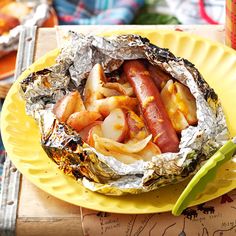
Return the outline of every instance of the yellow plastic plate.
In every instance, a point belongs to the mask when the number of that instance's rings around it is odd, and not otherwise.
[[[183,190],[187,184],[187,181],[174,185],[163,187],[158,190],[143,194],[137,195],[130,195],[119,197],[111,197],[92,192],[86,189],[72,178],[63,174],[57,167],[55,163],[49,159],[41,147],[39,130],[34,120],[25,114],[25,103],[20,96],[19,89],[19,82],[23,79],[30,73],[44,68],[50,66],[55,63],[55,59],[60,50],[53,50],[32,65],[29,69],[24,72],[12,87],[3,106],[1,127],[4,145],[12,161],[22,174],[38,187],[56,197],[70,203],[88,208],[104,211],[120,213],[148,213],[170,211]],[[109,34],[135,33],[145,37],[149,38],[152,43],[162,47],[169,48],[174,54],[188,59],[195,64],[211,87],[215,89],[221,100],[225,113],[230,131],[232,136],[236,134],[236,53],[232,50],[224,46],[187,33],[171,31],[130,30],[110,33]],[[236,186],[236,174],[234,171],[236,168],[236,163],[232,162],[228,162],[223,166],[219,170],[216,178],[198,198],[191,204],[193,205],[201,203],[215,198],[235,188]]]

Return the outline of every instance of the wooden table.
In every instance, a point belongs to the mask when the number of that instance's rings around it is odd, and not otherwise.
[[[71,236],[75,235],[79,236],[83,234],[81,222],[81,218],[80,207],[72,205],[57,199],[39,189],[29,182],[23,177],[21,177],[16,224],[16,235],[21,236],[28,236],[45,235],[49,236],[54,235],[60,236],[67,235]],[[112,30],[128,28],[147,28],[155,30],[160,28],[169,29],[182,29],[186,31],[224,43],[224,30],[223,26],[77,26],[71,28],[83,33],[100,33],[108,30]],[[35,38],[36,36],[34,51],[34,60],[36,60],[47,52],[57,47],[61,42],[61,36],[67,27],[60,27],[58,28],[44,28],[36,30]],[[18,55],[18,65],[21,61],[21,55]]]

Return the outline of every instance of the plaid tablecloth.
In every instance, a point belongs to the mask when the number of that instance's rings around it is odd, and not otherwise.
[[[54,0],[54,7],[56,10],[61,24],[77,24],[82,25],[80,24],[92,25],[96,24],[100,25],[113,24],[126,24],[130,23],[133,19],[138,9],[144,4],[144,0],[93,0],[88,1],[84,0]]]
[[[57,12],[61,24],[77,24],[96,25],[126,24],[180,24],[178,23],[187,24],[223,24],[225,21],[225,0],[149,0],[92,0],[88,1],[84,0],[54,0],[54,6]]]

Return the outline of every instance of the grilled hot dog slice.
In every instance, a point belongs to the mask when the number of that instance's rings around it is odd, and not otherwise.
[[[165,85],[168,80],[172,79],[172,77],[168,74],[163,71],[156,66],[154,66],[150,64],[148,66],[148,70],[150,74],[153,81],[159,90],[160,92],[161,90]]]
[[[123,65],[124,71],[126,75],[128,80],[133,88],[136,95],[140,103],[141,107],[144,117],[146,123],[150,131],[153,136],[153,141],[158,145],[162,152],[178,152],[179,148],[179,140],[176,133],[166,112],[159,92],[157,88],[151,78],[149,73],[141,61],[137,60],[132,60],[128,61],[125,61]]]

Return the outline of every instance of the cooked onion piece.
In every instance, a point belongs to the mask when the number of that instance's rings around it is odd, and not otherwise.
[[[125,84],[121,84],[117,82],[111,83],[113,82],[107,82],[109,83],[105,83],[104,86],[106,88],[113,89],[120,93],[121,95],[125,95],[130,96],[134,95],[134,92],[132,86],[131,87],[130,83],[126,82]]]
[[[151,139],[152,137],[152,135],[147,136],[145,139],[139,141],[135,140],[134,141],[132,140],[127,143],[120,143],[115,141],[111,139],[105,138],[100,137],[95,134],[93,137],[95,142],[95,146],[97,142],[100,146],[102,146],[108,150],[120,152],[131,153],[135,153],[139,152],[146,147],[146,146]]]
[[[121,93],[114,89],[106,88],[107,87],[102,87],[101,89],[101,93],[104,97],[108,97],[117,96],[121,95]]]
[[[152,159],[152,157],[156,156],[162,153],[161,152],[161,151],[157,145],[150,141],[146,146],[144,149],[137,153],[140,157],[141,156],[144,161],[151,161]]]
[[[115,158],[121,162],[126,164],[130,164],[136,162],[137,160],[141,160],[143,159],[142,156],[132,153],[125,153],[111,150],[107,150],[103,145],[100,145],[97,141],[94,146],[96,150],[106,156],[110,156]]]

